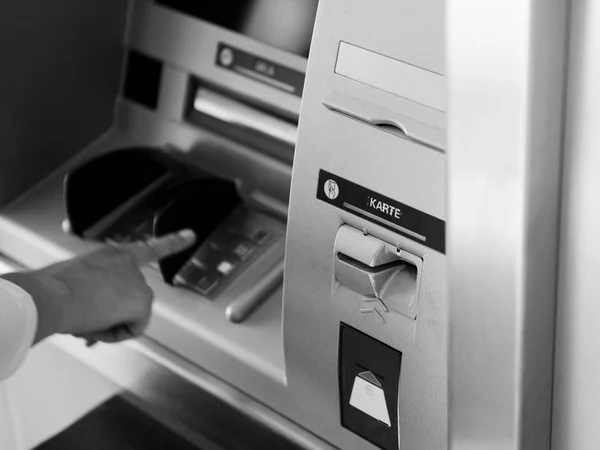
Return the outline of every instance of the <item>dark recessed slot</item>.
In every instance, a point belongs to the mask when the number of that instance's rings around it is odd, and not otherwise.
[[[188,99],[184,115],[186,120],[196,126],[206,129],[281,160],[292,163],[295,146],[298,122],[296,117],[291,116],[268,105],[225,90],[213,85],[191,77],[188,92]]]
[[[158,104],[163,64],[162,62],[135,50],[130,50],[128,54],[124,84],[123,89],[123,96],[128,99],[136,102],[154,110]]]
[[[340,323],[338,365],[341,424],[343,427],[355,433],[383,450],[399,450],[398,432],[398,403],[402,356],[401,352],[346,324]],[[374,408],[372,402],[378,400],[378,407]],[[375,410],[379,413],[374,415]]]

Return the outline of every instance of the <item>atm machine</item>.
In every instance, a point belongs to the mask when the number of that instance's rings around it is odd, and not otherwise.
[[[192,227],[199,237],[195,247],[143,270],[156,295],[153,318],[143,338],[118,344],[88,347],[74,337],[51,337],[51,343],[126,389],[133,403],[199,448],[438,450],[450,448],[548,448],[550,431],[559,173],[561,121],[562,91],[566,7],[559,1],[544,9],[535,2],[475,2],[364,0],[273,0],[202,2],[171,0],[108,2],[62,2],[60,8],[72,15],[33,15],[34,1],[14,6],[14,17],[40,22],[34,45],[46,45],[54,59],[15,57],[56,71],[38,97],[36,118],[7,119],[29,131],[45,117],[53,124],[26,138],[16,134],[10,144],[22,148],[6,160],[7,187],[0,214],[0,251],[11,268],[35,268],[114,242],[126,242]],[[29,83],[15,77],[11,102],[21,104]],[[490,211],[497,205],[514,212],[504,225]],[[529,81],[546,66],[557,70],[533,86]],[[532,131],[548,131],[535,142],[520,128],[525,121]],[[64,94],[65,115],[56,117],[57,92]],[[497,62],[477,43],[493,46],[502,58]],[[497,43],[505,26],[515,30],[507,42]],[[16,36],[26,45],[26,33],[15,19]],[[51,25],[62,31],[56,40],[48,39]],[[499,100],[485,94],[499,89],[507,95]],[[534,101],[543,93],[549,99],[544,108]],[[26,161],[40,161],[13,177]],[[533,241],[527,231],[544,223]],[[494,142],[484,140],[499,129],[503,130]],[[486,64],[477,66],[469,55],[478,55]],[[529,204],[545,206],[530,213]]]

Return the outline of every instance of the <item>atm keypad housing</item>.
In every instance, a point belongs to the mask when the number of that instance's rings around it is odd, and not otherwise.
[[[139,242],[186,228],[194,230],[197,237],[196,245],[192,249],[150,265],[161,273],[165,282],[179,288],[191,291],[208,300],[215,300],[243,274],[252,273],[252,266],[278,242],[285,240],[284,223],[253,206],[246,205],[237,192],[239,188],[232,182],[203,171],[199,172],[180,165],[159,149],[118,149],[111,153],[82,165],[82,170],[94,174],[96,168],[103,170],[113,165],[106,164],[106,160],[121,161],[140,159],[146,162],[149,157],[157,166],[164,165],[164,171],[156,170],[154,179],[149,178],[138,184],[137,189],[128,189],[128,197],[119,197],[119,183],[124,181],[125,177],[113,176],[111,194],[114,198],[105,209],[104,213],[95,223],[86,223],[80,233],[84,238],[111,244],[119,244]],[[77,192],[86,192],[96,176],[80,176],[76,167],[67,178],[65,195],[68,202],[78,204]],[[80,207],[70,207],[70,220],[78,224],[83,221],[79,218]],[[137,176],[133,170],[126,182]],[[146,150],[156,153],[150,157]]]
[[[236,210],[209,236],[192,256],[177,273],[174,278],[174,285],[185,287],[197,292],[206,297],[212,298],[228,285],[237,275],[247,269],[266,250],[277,231],[274,226],[273,219],[243,207]]]

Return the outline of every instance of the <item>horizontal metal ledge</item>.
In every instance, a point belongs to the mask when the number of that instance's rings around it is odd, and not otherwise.
[[[202,443],[207,440],[225,448],[241,448],[248,449],[277,448],[315,450],[333,450],[334,447],[251,397],[147,338],[141,338],[117,344],[98,344],[89,349],[81,340],[66,336],[53,336],[53,343],[113,381],[143,401],[151,413],[177,430],[192,442]]]

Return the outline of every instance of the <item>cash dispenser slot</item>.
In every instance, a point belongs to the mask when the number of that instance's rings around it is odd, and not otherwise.
[[[188,227],[196,233],[197,241],[193,247],[176,255],[161,259],[155,267],[160,272],[165,283],[195,292],[204,299],[215,301],[241,277],[248,286],[243,293],[228,304],[225,313],[230,321],[236,323],[244,321],[282,282],[283,268],[281,263],[275,264],[266,274],[253,276],[252,266],[278,241],[284,239],[284,226],[276,219],[254,207],[245,198],[244,193],[252,190],[242,186],[241,181],[223,179],[195,167],[183,164],[161,149],[155,148],[129,148],[117,150],[91,160],[76,168],[65,177],[65,201],[69,231],[84,239],[110,243],[132,242],[162,236]]]
[[[192,79],[190,106],[185,117],[188,121],[200,127],[214,130],[220,134],[243,143],[276,158],[291,162],[297,138],[297,119],[285,116],[267,107],[198,81]]]
[[[322,100],[322,104],[331,111],[342,114],[346,116],[400,137],[432,148],[437,150],[444,151],[446,147],[446,134],[444,130],[383,107],[342,92],[332,89],[325,96]]]

